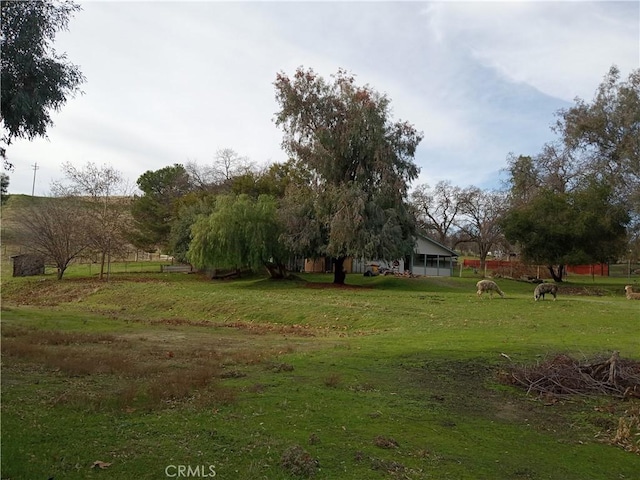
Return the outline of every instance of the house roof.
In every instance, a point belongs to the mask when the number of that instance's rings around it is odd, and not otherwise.
[[[414,253],[424,254],[437,255],[457,257],[459,254],[453,250],[452,250],[427,236],[423,234],[419,233],[416,236],[416,245],[414,248]]]

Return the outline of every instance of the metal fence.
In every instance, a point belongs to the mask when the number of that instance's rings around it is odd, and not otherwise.
[[[640,263],[628,261],[629,262],[623,263],[609,264],[609,276],[617,278],[630,278],[640,279]]]

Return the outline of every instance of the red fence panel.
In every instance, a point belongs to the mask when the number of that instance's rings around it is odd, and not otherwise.
[[[583,265],[567,266],[566,269],[568,273],[584,275],[609,276],[609,264],[594,264],[592,265]]]
[[[509,271],[518,272],[535,269],[542,274],[544,272],[545,278],[548,274],[546,266],[526,265],[518,261],[513,262],[509,261],[493,260],[486,260],[486,270],[506,272],[508,268]],[[564,268],[567,273],[582,275],[609,276],[609,264],[594,264],[592,265],[569,265]],[[463,267],[468,268],[480,268],[480,260],[476,259],[463,259]]]

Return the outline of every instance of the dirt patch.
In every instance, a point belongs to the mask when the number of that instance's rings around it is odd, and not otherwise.
[[[374,438],[374,445],[380,448],[389,449],[394,449],[399,447],[399,443],[393,438],[379,435]]]
[[[52,278],[43,278],[26,282],[6,282],[2,284],[3,303],[11,305],[54,306],[64,303],[77,302],[93,294],[97,293],[115,283],[133,282],[138,283],[153,283],[161,285],[168,285],[168,282],[151,277],[144,276],[144,274],[135,274],[137,275],[119,276],[112,275],[109,281],[101,280],[97,277],[91,278],[66,278],[59,280]]]
[[[518,423],[525,422],[535,424],[538,428],[552,430],[564,421],[557,411],[541,410],[546,407],[504,390],[495,388],[497,372],[501,369],[496,365],[490,365],[483,359],[448,360],[431,359],[424,362],[422,367],[411,367],[407,369],[408,379],[412,386],[422,392],[421,397],[436,410],[444,410],[441,426],[454,428],[460,417],[476,416],[502,422]]]

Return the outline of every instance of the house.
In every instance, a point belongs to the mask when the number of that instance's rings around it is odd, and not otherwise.
[[[344,267],[347,273],[364,273],[371,270],[376,271],[384,269],[401,274],[409,270],[413,275],[436,276],[452,276],[458,255],[456,252],[423,235],[417,234],[413,253],[405,258],[387,262],[383,260],[345,259]],[[306,259],[304,272],[329,272],[333,270],[331,259],[322,257],[316,260]]]
[[[457,253],[432,239],[419,234],[416,239],[416,245],[407,266],[405,268],[415,275],[442,276],[452,276],[458,255]]]

